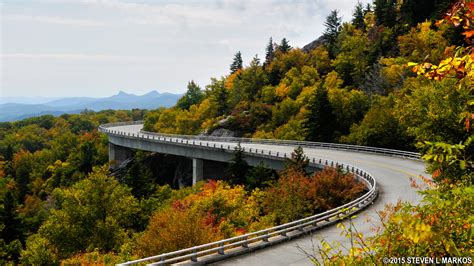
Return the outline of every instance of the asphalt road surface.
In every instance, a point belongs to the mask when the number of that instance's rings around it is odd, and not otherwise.
[[[421,198],[416,189],[411,185],[410,178],[416,179],[418,184],[423,184],[419,176],[424,174],[425,167],[424,162],[376,154],[316,148],[304,148],[304,153],[309,157],[328,159],[356,166],[372,174],[375,178],[379,187],[379,195],[374,204],[359,213],[353,222],[358,231],[366,236],[374,234],[372,228],[379,225],[377,212],[383,209],[386,204],[395,203],[400,200],[418,203]],[[298,246],[311,253],[314,245],[318,245],[322,238],[329,242],[336,241],[341,241],[347,245],[347,239],[341,235],[341,230],[334,225],[321,229],[310,235],[305,236],[236,257],[216,263],[220,265],[312,265],[305,255],[298,250]],[[283,145],[248,143],[240,143],[243,148],[261,149],[290,154],[295,147]],[[108,129],[138,134],[144,125],[115,126]],[[215,143],[220,145],[224,142],[210,141],[211,145]],[[224,143],[233,147],[237,143]]]

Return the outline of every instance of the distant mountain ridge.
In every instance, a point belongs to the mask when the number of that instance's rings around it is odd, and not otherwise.
[[[155,109],[161,107],[170,107],[176,104],[177,100],[181,97],[181,94],[164,93],[160,93],[156,91],[151,91],[143,95],[137,95],[121,91],[117,94],[109,97],[102,98],[80,97],[71,97],[51,100],[45,103],[38,104],[12,103],[6,103],[0,104],[0,121],[13,121],[35,116],[48,114],[57,115],[68,113],[78,113],[86,109],[96,111],[111,109],[117,110],[120,109],[132,109],[136,108],[143,109]]]

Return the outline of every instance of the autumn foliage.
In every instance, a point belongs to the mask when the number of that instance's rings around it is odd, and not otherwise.
[[[222,181],[208,181],[198,192],[172,202],[171,206],[159,211],[151,218],[149,226],[137,241],[137,249],[141,256],[149,256],[210,242],[279,224],[288,222],[314,214],[343,204],[353,199],[364,191],[365,186],[361,183],[357,182],[351,174],[346,174],[334,169],[329,168],[308,177],[304,173],[292,170],[285,172],[275,184],[264,190],[257,189],[249,193],[245,191],[243,186],[230,186]]]
[[[367,242],[352,230],[349,235],[361,241],[361,246],[348,249],[353,257],[334,257],[350,264],[376,264],[373,254],[392,256],[439,255],[459,256],[472,253],[472,198],[474,135],[473,66],[474,2],[465,0],[458,1],[448,10],[451,0],[424,1],[412,0],[396,1],[376,0],[366,7],[358,5],[352,22],[343,23],[336,12],[331,13],[333,35],[329,43],[319,40],[304,48],[292,48],[286,39],[280,45],[269,41],[264,63],[256,56],[242,65],[234,73],[214,79],[205,87],[191,82],[186,93],[175,107],[152,110],[85,111],[80,114],[49,115],[0,124],[0,260],[0,264],[94,264],[98,265],[122,262],[140,256],[153,255],[262,229],[327,210],[349,201],[364,192],[364,187],[351,175],[335,169],[325,169],[313,175],[304,174],[305,164],[296,164],[278,175],[262,166],[246,169],[235,164],[229,182],[213,181],[177,190],[162,182],[175,178],[173,170],[160,172],[146,167],[147,153],[138,154],[125,176],[111,177],[106,170],[108,137],[97,132],[98,124],[145,119],[145,129],[165,133],[195,134],[210,133],[217,129],[235,136],[337,142],[421,152],[434,183],[422,206],[397,205],[381,217],[385,225],[374,238]],[[159,164],[158,168],[173,168]]]
[[[137,251],[140,256],[149,256],[177,250],[218,240],[222,238],[222,234],[214,227],[211,220],[214,218],[202,213],[172,208],[167,208],[156,214],[151,219],[148,228],[141,237],[137,240]]]
[[[300,171],[291,170],[279,179],[275,185],[267,190],[267,196],[264,202],[265,209],[268,214],[274,217],[276,224],[285,223],[336,207],[348,202],[358,196],[364,191],[365,187],[362,183],[356,181],[353,175],[333,168],[325,168],[324,170],[315,173],[309,177]]]
[[[375,227],[377,234],[371,237],[363,237],[351,223],[348,227],[342,224],[343,233],[350,241],[350,246],[344,246],[350,254],[343,254],[340,243],[330,243],[323,241],[322,246],[317,253],[322,255],[309,255],[315,263],[325,264],[336,261],[342,264],[379,264],[382,258],[399,258],[408,256],[420,256],[434,258],[467,258],[461,264],[471,264],[474,243],[472,235],[474,226],[472,213],[474,200],[474,179],[472,119],[474,118],[472,86],[474,50],[472,39],[473,35],[474,3],[462,0],[456,2],[442,20],[438,21],[437,26],[451,24],[462,29],[462,33],[466,46],[457,46],[454,54],[447,52],[438,65],[425,62],[409,64],[420,80],[441,92],[438,100],[424,96],[426,102],[421,105],[429,108],[424,119],[431,122],[431,127],[443,117],[451,116],[452,127],[456,127],[457,134],[441,134],[445,126],[438,126],[435,131],[441,136],[431,139],[427,138],[428,127],[419,135],[420,141],[418,145],[427,164],[427,169],[432,175],[430,182],[430,189],[420,192],[423,196],[422,203],[418,205],[408,202],[399,202],[394,205],[386,206],[385,210],[379,211],[380,226]],[[438,114],[432,112],[434,104],[445,106]],[[425,88],[418,88],[414,93],[418,93]]]

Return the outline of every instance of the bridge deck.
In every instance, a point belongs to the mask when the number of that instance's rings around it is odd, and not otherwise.
[[[371,228],[377,224],[377,211],[382,210],[386,204],[395,203],[399,200],[418,203],[421,197],[411,185],[410,177],[417,179],[418,183],[422,183],[418,176],[424,174],[424,162],[382,155],[341,150],[335,150],[320,148],[307,147],[303,150],[307,156],[332,160],[350,164],[370,172],[376,178],[379,188],[379,196],[372,206],[368,207],[353,220],[357,230],[365,235],[373,234]],[[312,250],[313,244],[318,245],[321,237],[329,242],[346,240],[340,234],[341,230],[332,225],[318,230],[314,234],[301,237],[253,252],[228,259],[218,263],[225,265],[308,265],[312,263],[295,247],[299,246],[308,251]],[[295,147],[286,145],[251,143],[241,143],[241,146],[246,148],[261,149],[290,154]],[[132,134],[139,134],[143,125],[128,125],[111,127],[109,129]],[[236,142],[223,142],[213,141],[209,143],[230,145],[232,147],[236,146]],[[367,218],[371,218],[371,222],[367,222]]]

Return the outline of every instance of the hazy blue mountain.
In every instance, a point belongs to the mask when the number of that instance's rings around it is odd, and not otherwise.
[[[56,100],[62,98],[60,97],[0,97],[0,104],[11,103],[30,104],[42,104]]]
[[[63,107],[67,106],[84,104],[98,100],[98,98],[82,97],[71,97],[69,98],[63,98],[51,101],[44,103],[47,104],[49,106],[59,107]]]
[[[35,116],[46,114],[60,115],[67,112],[44,104],[33,104],[11,103],[7,103],[5,104],[0,104],[0,121],[9,121],[18,120],[30,117]]]
[[[155,109],[161,107],[170,107],[174,105],[181,96],[180,94],[164,93],[160,93],[156,91],[152,91],[143,95],[136,95],[121,91],[117,94],[109,97],[101,98],[79,97],[73,97],[57,99],[41,104],[7,103],[0,104],[0,121],[13,121],[35,116],[48,114],[59,115],[66,113],[77,113],[85,109],[97,111],[109,109],[131,109],[135,108],[144,109]]]

